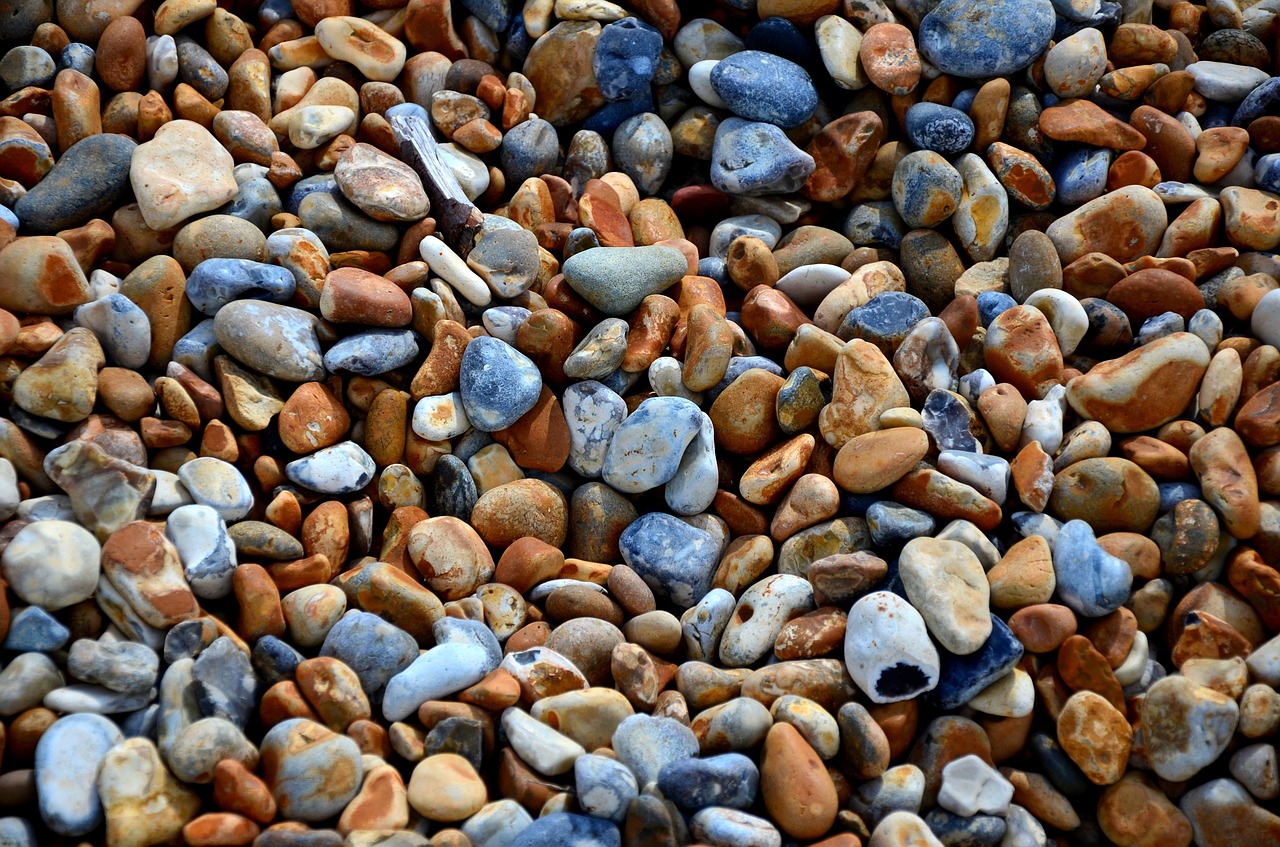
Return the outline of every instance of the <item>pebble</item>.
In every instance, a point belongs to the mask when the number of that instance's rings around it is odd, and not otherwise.
[[[156,231],[171,230],[194,215],[215,209],[235,196],[237,188],[232,172],[233,161],[231,156],[203,126],[188,120],[173,120],[158,129],[152,139],[134,149],[130,165],[130,180],[143,218],[149,228]]]
[[[845,661],[855,683],[875,703],[890,703],[909,699],[933,689],[938,683],[940,666],[938,652],[928,637],[925,622],[917,610],[896,594],[880,591],[865,595],[853,605],[846,624]]]

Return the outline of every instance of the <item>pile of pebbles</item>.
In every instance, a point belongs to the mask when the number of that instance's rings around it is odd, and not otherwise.
[[[1249,847],[1280,842],[1280,255],[1280,0],[732,0],[681,7],[673,0],[367,0],[0,0],[0,717],[0,845],[343,847],[1049,847]],[[440,189],[402,159],[399,126],[430,125],[443,162],[484,222],[465,244],[431,201]]]

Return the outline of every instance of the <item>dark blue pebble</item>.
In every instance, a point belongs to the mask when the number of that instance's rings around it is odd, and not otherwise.
[[[514,16],[514,7],[511,0],[460,0],[463,6],[483,22],[488,28],[496,33],[501,33],[511,25]]]
[[[1062,203],[1074,206],[1079,205],[1101,196],[1106,190],[1106,183],[1112,155],[1110,150],[1081,147],[1070,150],[1063,154],[1053,168],[1052,174],[1057,188],[1057,199]]]
[[[948,106],[929,102],[920,102],[910,107],[906,113],[904,124],[908,137],[917,148],[934,151],[945,157],[951,157],[964,151],[972,144],[975,130],[973,122],[965,112]]]
[[[327,351],[324,356],[324,365],[330,372],[368,376],[383,374],[409,364],[418,355],[419,349],[416,333],[409,329],[371,329],[345,337]]]
[[[727,270],[727,263],[724,258],[710,256],[699,259],[698,268],[698,275],[708,277],[715,280],[723,287],[732,283]]]
[[[1080,345],[1080,349],[1087,349],[1097,353],[1115,352],[1119,354],[1128,351],[1133,339],[1132,328],[1127,316],[1119,307],[1099,298],[1082,298],[1080,302],[1086,313],[1090,325]]]
[[[336,178],[330,173],[326,173],[304,178],[295,183],[291,190],[287,201],[286,208],[291,214],[297,215],[303,199],[312,193],[325,192],[337,197],[341,196],[341,192],[337,185]]]
[[[249,657],[226,636],[216,640],[195,659],[192,669],[195,697],[203,716],[224,718],[243,730],[258,704],[256,694],[257,683]]]
[[[273,216],[282,212],[283,208],[279,195],[274,186],[264,177],[254,178],[239,184],[237,195],[218,212],[247,220],[268,236],[272,231],[271,220]]]
[[[879,294],[872,298],[864,305],[851,310],[846,316],[838,329],[837,334],[842,340],[861,339],[874,344],[890,357],[911,329],[920,321],[930,316],[930,311],[921,299],[905,292],[891,291]]]
[[[866,520],[873,544],[883,547],[898,547],[915,538],[932,535],[936,525],[935,520],[929,513],[887,500],[882,500],[872,504],[866,511]]]
[[[88,76],[92,76],[96,62],[96,54],[92,47],[86,44],[78,42],[72,42],[62,49],[58,58],[58,65],[59,71],[67,69],[75,70]]]
[[[781,368],[775,361],[763,356],[738,356],[731,359],[724,377],[717,385],[707,391],[704,395],[707,407],[742,374],[751,369],[762,369],[777,376],[786,376]]]
[[[847,217],[844,226],[843,233],[853,243],[858,246],[886,247],[892,249],[899,249],[903,238],[910,229],[902,219],[892,201],[885,200],[856,204]]]
[[[284,19],[297,19],[291,0],[263,0],[258,7],[258,19],[264,30]]]
[[[59,438],[70,429],[70,425],[47,418],[37,416],[27,412],[15,404],[9,407],[8,414],[12,421],[25,431],[40,438],[53,439]]]
[[[452,516],[464,521],[469,521],[472,510],[478,498],[478,490],[468,469],[462,460],[452,455],[445,455],[438,460],[431,482],[429,494],[430,514],[437,516]]]
[[[31,606],[19,609],[12,614],[8,632],[0,648],[17,652],[38,652],[45,653],[57,650],[66,644],[71,634],[68,628],[40,607]]]
[[[627,18],[604,26],[599,36],[592,62],[601,93],[608,102],[631,100],[648,93],[650,85],[657,68],[662,45],[662,36],[655,28],[635,18]]]
[[[1119,3],[1108,0],[1103,0],[1099,9],[1092,15],[1081,20],[1069,20],[1060,16],[1056,19],[1053,39],[1059,42],[1085,28],[1109,29],[1121,23],[1122,8]],[[1063,8],[1069,4],[1062,4]]]
[[[669,600],[682,609],[695,605],[710,589],[719,558],[718,545],[711,534],[685,523],[672,515],[661,512],[652,512],[642,516],[627,527],[619,537],[619,546],[624,560],[649,586],[660,601]]]
[[[952,108],[968,113],[975,99],[979,89],[975,88],[969,88],[961,91],[955,98],[951,104]]]
[[[625,395],[630,388],[639,378],[639,374],[628,372],[619,368],[599,381],[611,390],[620,395]]]
[[[924,695],[926,701],[937,708],[946,710],[959,708],[996,680],[1008,673],[1022,657],[1024,650],[1023,645],[999,617],[992,615],[992,633],[984,645],[972,654],[958,656],[938,648],[942,659],[939,682],[936,688]]]
[[[1271,153],[1258,158],[1254,167],[1254,178],[1258,188],[1274,193],[1280,193],[1280,154]]]
[[[1080,797],[1091,792],[1094,786],[1054,738],[1042,732],[1034,732],[1030,738],[1029,747],[1043,774],[1059,792],[1070,797]]]
[[[486,431],[471,429],[457,440],[451,454],[460,460],[466,462],[482,449],[494,443],[492,436]]]
[[[979,4],[968,0],[941,0],[920,22],[917,41],[922,56],[943,73],[974,79],[1011,75],[1026,68],[1045,51],[1053,37],[1056,17],[1051,0],[987,0]]]
[[[850,494],[846,493],[841,495],[842,513],[856,517],[865,517],[872,505],[885,499],[885,494],[881,492],[873,492],[865,494]]]
[[[355,672],[365,692],[372,695],[380,692],[392,677],[409,666],[419,656],[416,640],[403,630],[373,614],[361,611],[349,611],[331,628],[322,645],[319,655],[339,659]]]
[[[747,810],[754,803],[759,787],[759,772],[755,763],[748,757],[739,753],[728,753],[700,759],[696,758],[679,759],[664,766],[658,775],[658,787],[664,797],[673,802],[682,810],[690,813],[712,806]]]
[[[510,184],[519,186],[525,179],[554,171],[560,154],[559,140],[554,127],[545,120],[534,118],[517,125],[507,132],[504,138],[500,154],[502,168]]]
[[[1016,300],[1011,296],[1002,292],[986,291],[978,294],[976,298],[980,322],[983,327],[988,327],[993,320],[1005,311],[1018,305]]]
[[[1003,818],[987,815],[977,815],[970,817],[964,817],[950,813],[940,808],[934,808],[924,818],[925,822],[936,837],[947,847],[996,847],[1003,839],[1006,829],[1006,824]]]
[[[746,120],[766,122],[785,128],[797,127],[813,114],[818,104],[818,94],[808,74],[800,65],[779,56],[755,50],[744,50],[719,61],[711,71],[710,80],[712,86],[731,111]]]
[[[195,266],[187,280],[186,295],[197,310],[206,315],[213,316],[225,305],[235,300],[245,299],[262,300],[274,303],[285,303],[295,294],[296,280],[287,268],[240,258],[213,258],[203,260]]]
[[[565,259],[589,249],[593,249],[600,246],[598,237],[594,231],[588,227],[576,227],[569,232],[564,251]]]
[[[1201,489],[1192,482],[1172,482],[1158,483],[1159,498],[1160,502],[1159,509],[1161,515],[1171,510],[1179,503],[1185,500],[1196,500],[1201,499],[1202,495]]]
[[[1196,121],[1201,124],[1202,130],[1227,126],[1231,125],[1233,113],[1229,106],[1224,104],[1211,102],[1203,116]]]
[[[127,136],[111,133],[102,133],[87,137],[72,145],[56,162],[43,179],[18,199],[14,206],[14,212],[21,222],[24,234],[49,234],[83,225],[91,219],[102,215],[112,208],[128,185],[131,159],[137,144]]]
[[[529,34],[525,27],[522,15],[515,15],[512,19],[506,34],[506,52],[511,58],[513,65],[521,65],[527,57],[535,40]]]
[[[154,703],[144,708],[129,714],[120,723],[121,730],[126,738],[146,738],[154,740],[157,735],[158,724],[161,712],[161,707],[159,703]]]
[[[1173,312],[1166,312],[1147,318],[1142,322],[1136,337],[1136,343],[1140,346],[1185,330],[1185,320],[1180,314]]]
[[[633,98],[607,103],[587,118],[583,124],[583,129],[599,133],[602,137],[611,138],[620,126],[628,119],[637,115],[655,111],[651,92],[647,89]]]
[[[584,815],[562,812],[556,812],[540,818],[524,829],[510,842],[509,847],[621,847],[621,835],[616,825],[608,820]]]
[[[229,83],[228,73],[212,56],[204,47],[187,35],[179,35],[175,38],[179,63],[179,78],[206,98],[212,101],[222,98],[225,94]]]
[[[815,68],[820,62],[820,57],[809,38],[791,21],[782,17],[768,17],[755,24],[744,39],[744,47],[748,50],[761,51],[779,56],[808,69]]]
[[[1280,103],[1280,77],[1273,77],[1259,85],[1243,99],[1235,111],[1231,123],[1236,126],[1246,126],[1258,117],[1269,114],[1275,114]]]
[[[257,641],[252,649],[251,661],[256,674],[268,688],[278,682],[293,679],[298,665],[306,658],[300,652],[286,642],[272,635],[267,635]]]
[[[460,716],[452,716],[444,719],[432,727],[424,742],[425,755],[430,756],[443,753],[459,755],[467,759],[477,771],[481,770],[484,741],[483,726],[479,720]]]
[[[534,406],[542,389],[542,379],[537,366],[522,353],[498,339],[481,337],[469,343],[462,357],[459,381],[459,391],[464,408],[473,426],[483,431],[492,432],[509,427]]]

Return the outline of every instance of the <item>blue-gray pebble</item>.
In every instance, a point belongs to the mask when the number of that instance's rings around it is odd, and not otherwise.
[[[1129,597],[1132,580],[1132,571],[1124,561],[1106,552],[1097,541],[1089,524],[1079,519],[1066,522],[1059,532],[1053,556],[1057,593],[1063,603],[1084,617],[1101,617],[1119,608]]]
[[[288,269],[278,266],[241,258],[210,258],[202,261],[195,266],[187,280],[186,295],[196,309],[208,316],[213,316],[225,305],[235,300],[252,299],[284,304],[295,294],[296,280]]]
[[[669,514],[654,512],[642,516],[628,526],[619,539],[620,550],[624,560],[649,586],[660,600],[666,600],[683,609],[693,606],[710,590],[719,557],[719,546],[712,535],[688,524]]]
[[[956,155],[966,150],[973,142],[975,130],[973,122],[966,113],[955,108],[931,102],[921,102],[910,107],[907,111],[904,123],[907,135],[915,147],[933,151],[948,157]]]
[[[622,316],[634,311],[647,295],[660,293],[678,282],[688,271],[687,260],[681,252],[671,247],[653,245],[640,247],[599,247],[574,254],[565,261],[562,269],[568,285],[592,305],[609,316]]]
[[[938,685],[924,696],[925,700],[936,708],[945,710],[956,709],[965,704],[989,685],[1012,670],[1024,653],[1024,646],[1004,622],[997,615],[991,615],[992,631],[986,642],[976,651],[967,655],[955,655],[939,648],[942,661]]]
[[[798,126],[812,116],[819,102],[818,94],[807,72],[798,64],[773,54],[755,50],[744,50],[719,61],[711,71],[710,82],[716,93],[735,114],[747,120],[765,122],[785,128]]]
[[[977,4],[971,0],[942,0],[921,20],[917,40],[922,56],[943,73],[974,79],[1011,75],[1027,67],[1044,52],[1053,37],[1056,17],[1053,4],[1048,0],[986,0]]]
[[[334,373],[374,376],[388,372],[409,364],[418,355],[419,349],[416,333],[408,329],[372,329],[347,336],[331,347],[324,355],[324,363],[327,370]]]
[[[727,753],[705,758],[678,759],[662,768],[658,778],[658,786],[664,797],[673,802],[683,811],[691,813],[710,806],[717,806],[747,810],[754,803],[759,787],[759,770],[752,759],[740,753]]]
[[[605,26],[601,31],[592,60],[593,68],[602,96],[609,101],[626,101],[646,94],[657,69],[663,39],[656,29],[634,18],[626,18]]]
[[[24,234],[52,234],[62,230],[77,227],[113,208],[129,181],[130,161],[137,143],[126,136],[112,133],[100,133],[83,139],[73,145],[60,157],[45,177],[14,203],[14,212],[20,220]]]
[[[527,357],[509,345],[497,339],[481,337],[469,343],[462,358],[459,381],[462,405],[470,421],[475,428],[485,432],[492,432],[510,427],[536,404],[542,385],[541,375],[536,365]]]
[[[616,824],[610,821],[585,815],[563,812],[554,812],[538,819],[524,829],[509,843],[508,847],[621,847],[621,835]]]
[[[713,186],[726,193],[752,196],[793,193],[801,189],[815,169],[814,159],[790,141],[781,128],[770,123],[731,117],[722,121],[715,134],[710,175]]]
[[[375,695],[382,690],[391,677],[403,670],[418,656],[417,642],[408,633],[375,615],[363,611],[353,610],[346,613],[329,631],[320,650],[320,655],[340,660],[355,672],[366,694]]]

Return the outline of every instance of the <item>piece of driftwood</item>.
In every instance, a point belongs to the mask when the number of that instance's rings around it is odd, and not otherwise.
[[[419,174],[431,205],[430,213],[437,223],[437,228],[447,244],[459,255],[465,258],[472,248],[483,223],[483,216],[467,197],[454,175],[438,154],[438,146],[427,123],[419,117],[407,115],[391,116],[389,123],[399,142],[403,159]]]

